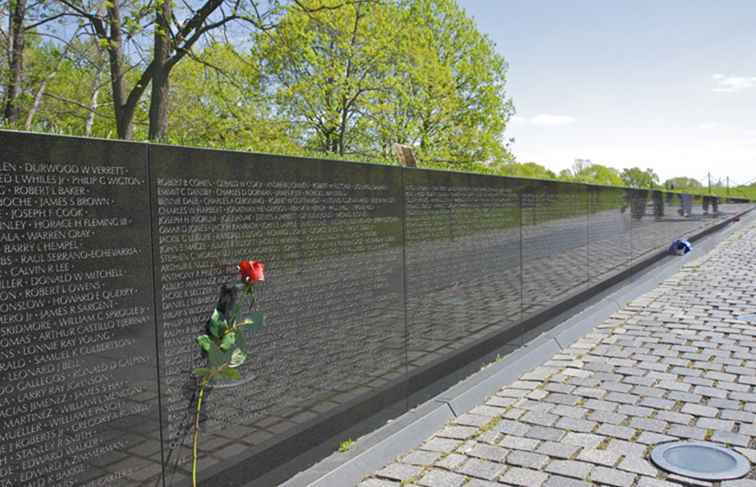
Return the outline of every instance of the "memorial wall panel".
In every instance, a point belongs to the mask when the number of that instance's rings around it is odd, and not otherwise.
[[[589,278],[592,283],[600,281],[625,270],[630,266],[631,256],[631,218],[626,206],[625,189],[599,186],[587,186],[589,207],[588,230],[588,250]]]
[[[533,181],[528,183],[522,194],[522,255],[523,277],[523,318],[530,316],[554,305],[586,287],[588,282],[588,202],[586,186],[548,181]]]
[[[383,406],[397,415],[406,409],[412,373],[445,361],[471,343],[506,330],[668,247],[673,239],[695,235],[755,206],[744,200],[341,162],[0,131],[0,487],[184,487],[189,485],[191,427],[196,388],[192,369],[206,363],[195,341],[217,303],[221,286],[238,279],[237,263],[246,257],[266,262],[266,279],[257,294],[267,324],[246,334],[250,356],[240,370],[242,380],[216,383],[210,390],[201,417],[201,473],[207,478],[267,451],[269,464],[246,462],[261,473],[326,438]],[[308,441],[289,449],[288,438]],[[331,425],[332,413],[345,414]],[[308,428],[327,425],[316,434]]]
[[[0,487],[78,486],[154,486],[162,471],[158,404],[146,145],[5,132],[0,132],[0,321]]]
[[[190,371],[204,362],[195,343],[217,301],[220,285],[238,278],[234,266],[243,258],[259,259],[266,263],[266,280],[260,291],[260,306],[266,317],[266,326],[247,335],[250,357],[241,369],[242,380],[218,385],[210,393],[202,422],[203,454],[201,469],[217,464],[233,464],[235,456],[265,448],[345,405],[372,394],[393,381],[403,379],[406,372],[402,256],[402,202],[400,169],[395,167],[154,146],[150,156],[153,180],[156,262],[160,297],[158,319],[162,361],[164,425],[168,467],[167,485],[184,485],[190,466],[189,442],[194,380]]]
[[[406,264],[408,341],[408,357],[410,369],[420,367],[440,358],[485,335],[506,329],[519,322],[521,303],[519,190],[522,184],[515,179],[446,172],[408,169],[404,175],[406,210]]]
[[[718,202],[714,205],[712,198],[692,195],[688,194],[635,189],[627,190],[629,195],[632,219],[632,257],[634,261],[640,260],[667,247],[676,239],[683,238],[696,234],[721,221],[726,215],[720,211]]]

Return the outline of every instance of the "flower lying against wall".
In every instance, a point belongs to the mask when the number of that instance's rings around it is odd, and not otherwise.
[[[223,285],[218,303],[206,325],[206,333],[195,338],[207,361],[207,367],[194,369],[194,374],[199,378],[193,426],[192,457],[192,486],[197,487],[197,470],[199,443],[199,422],[206,390],[214,380],[220,379],[237,380],[242,379],[238,369],[247,359],[245,332],[263,325],[264,316],[257,308],[255,285],[264,281],[264,263],[254,260],[242,260],[238,267],[241,280],[230,285]]]

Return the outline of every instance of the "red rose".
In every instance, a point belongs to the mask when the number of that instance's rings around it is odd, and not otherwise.
[[[242,280],[248,283],[253,283],[261,281],[264,281],[264,265],[261,261],[253,260],[242,260],[239,264],[239,269]]]

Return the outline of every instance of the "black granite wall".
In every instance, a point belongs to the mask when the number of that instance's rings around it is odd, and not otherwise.
[[[241,485],[373,413],[389,409],[397,415],[410,406],[409,396],[427,382],[469,359],[469,351],[491,337],[521,336],[528,321],[658,253],[676,238],[695,235],[753,207],[749,202],[667,193],[373,165],[52,136],[0,131],[0,420],[0,487],[87,486],[188,486],[194,381],[190,370],[203,362],[194,342],[217,299],[220,285],[234,278],[234,266],[242,257],[265,260],[268,275],[260,298],[267,325],[247,335],[251,353],[238,381],[219,384],[211,390],[202,420],[202,476],[212,487]]]

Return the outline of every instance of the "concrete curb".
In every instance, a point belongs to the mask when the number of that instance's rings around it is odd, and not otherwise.
[[[549,329],[505,357],[494,362],[414,409],[358,440],[348,453],[335,453],[280,485],[284,487],[353,487],[365,477],[378,470],[402,454],[418,446],[455,417],[464,414],[482,403],[502,387],[513,382],[529,369],[541,365],[561,350],[570,346],[628,303],[652,290],[687,264],[706,255],[741,226],[756,221],[756,211],[742,216],[740,223],[729,225],[696,241],[693,252],[682,257],[669,257],[629,278],[601,292],[586,302],[553,318],[542,326]]]

